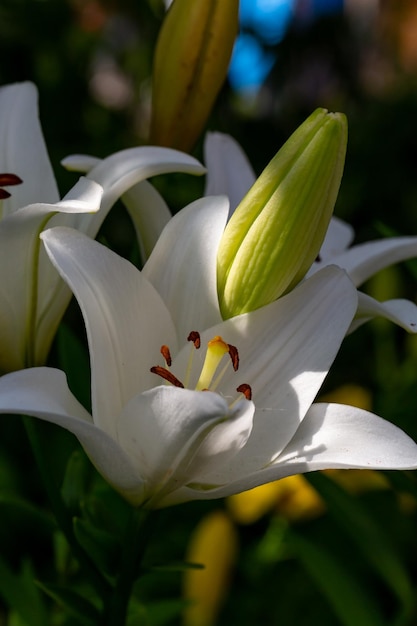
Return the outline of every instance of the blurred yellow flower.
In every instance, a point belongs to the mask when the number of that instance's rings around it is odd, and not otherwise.
[[[334,402],[334,403],[351,405],[368,411],[372,410],[372,394],[368,389],[356,384],[345,384],[328,393],[324,394],[320,397],[320,402]]]
[[[325,509],[324,503],[320,496],[302,475],[294,475],[227,498],[227,506],[234,520],[240,524],[250,524],[255,522],[268,512],[274,510],[284,517],[291,521],[296,521],[302,519],[308,519],[320,515]]]
[[[215,623],[216,617],[228,590],[228,583],[232,567],[236,559],[238,548],[237,532],[232,521],[225,512],[219,510],[211,513],[201,520],[191,537],[186,556],[187,562],[200,563],[204,565],[204,570],[190,569],[185,571],[183,584],[184,598],[191,602],[184,612],[183,619],[184,626],[210,626]]]

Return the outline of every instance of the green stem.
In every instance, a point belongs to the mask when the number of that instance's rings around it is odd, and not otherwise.
[[[133,586],[139,576],[141,567],[142,560],[146,551],[149,539],[155,526],[155,520],[150,511],[139,509],[132,509],[131,515],[127,525],[121,559],[119,574],[116,581],[113,593],[104,609],[102,626],[121,626],[126,625],[128,606]]]
[[[98,594],[103,598],[107,597],[111,589],[110,585],[78,543],[73,530],[72,518],[62,499],[58,486],[50,469],[42,443],[43,439],[39,435],[39,425],[31,418],[23,416],[23,420],[36,462],[55,517],[70,546],[75,557],[83,567],[89,577],[91,584],[93,584]]]

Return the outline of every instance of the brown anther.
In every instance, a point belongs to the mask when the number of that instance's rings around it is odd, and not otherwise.
[[[187,339],[187,341],[189,341],[193,342],[195,348],[198,349],[200,348],[201,342],[200,337],[200,333],[197,331],[191,331],[188,336]]]
[[[0,186],[11,186],[21,184],[23,181],[17,175],[9,173],[0,173]]]
[[[17,175],[9,173],[0,173],[0,187],[7,186],[11,186],[21,184],[23,181]],[[0,189],[0,200],[8,199],[11,195],[9,192],[1,188]]]
[[[172,363],[172,360],[169,348],[167,345],[162,345],[160,349],[160,352],[165,360],[166,363],[168,367],[170,367]]]
[[[231,359],[234,371],[237,371],[239,366],[239,356],[238,349],[234,346],[230,344],[227,344],[229,349],[229,355]]]
[[[176,387],[184,388],[184,386],[170,371],[165,368],[161,366],[154,366],[149,369],[152,373],[156,374]]]
[[[247,400],[251,400],[252,398],[252,391],[250,385],[243,383],[237,387],[236,391],[243,394]]]

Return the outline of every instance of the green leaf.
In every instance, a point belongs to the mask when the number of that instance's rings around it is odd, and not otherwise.
[[[184,562],[179,561],[177,562],[173,562],[165,564],[149,566],[148,571],[171,572],[179,572],[186,571],[191,569],[198,570],[204,569],[205,565],[200,563]]]
[[[350,571],[342,565],[333,555],[292,528],[288,533],[287,537],[289,545],[297,555],[303,565],[329,602],[340,621],[345,626],[385,626],[385,622],[377,604],[367,592],[366,588],[360,585]]]
[[[46,512],[34,506],[29,502],[11,494],[2,492],[0,495],[0,511],[3,506],[14,515],[16,515],[21,519],[25,520],[25,524],[34,527],[38,527],[49,533],[53,531],[56,527],[56,524],[53,518]]]
[[[100,615],[97,609],[89,601],[74,590],[57,585],[42,583],[36,580],[36,583],[45,593],[66,610],[69,614],[77,619],[84,626],[97,626],[100,619]],[[49,622],[45,621],[43,626]]]
[[[114,576],[120,559],[120,552],[121,548],[120,544],[114,536],[103,530],[97,528],[87,521],[76,517],[73,522],[74,532],[78,542],[89,555],[96,564],[100,570],[110,576]]]
[[[24,563],[21,573],[17,574],[12,571],[3,559],[0,558],[0,595],[6,604],[17,613],[23,622],[29,626],[45,626],[48,622],[46,610],[40,593],[35,584],[33,571],[30,563]]]
[[[58,329],[57,338],[57,347],[60,364],[62,369],[66,372],[70,389],[88,411],[91,407],[90,380],[90,367],[88,353],[86,348],[75,333],[66,325],[63,322]]]
[[[365,557],[368,563],[394,593],[401,603],[404,614],[408,614],[412,609],[414,603],[412,587],[406,571],[390,540],[389,536],[383,531],[382,527],[375,523],[366,510],[357,499],[353,497],[322,473],[310,474],[307,478],[326,502],[330,514],[347,535],[351,538]]]
[[[90,471],[90,463],[83,451],[76,449],[71,455],[68,461],[61,490],[62,497],[67,507],[74,512],[79,510],[80,502],[85,495],[86,489],[87,477]]]

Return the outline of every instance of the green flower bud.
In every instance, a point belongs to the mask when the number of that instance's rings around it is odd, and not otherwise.
[[[174,0],[163,23],[158,39],[155,54],[152,81],[152,109],[150,143],[190,151],[203,129],[219,91],[225,79],[238,27],[238,16],[239,0]]]
[[[331,218],[342,176],[347,142],[347,122],[345,116],[339,113],[329,113],[323,109],[317,109],[292,135],[271,161],[236,209],[227,225],[219,247],[217,262],[218,292],[221,311],[224,319],[253,310],[270,303],[292,289],[304,276],[319,253]]]

